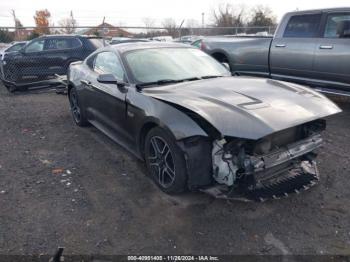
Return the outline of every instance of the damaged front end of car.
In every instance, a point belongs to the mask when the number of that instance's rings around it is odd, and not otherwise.
[[[326,125],[324,120],[318,120],[274,133],[258,140],[253,140],[228,137],[217,139],[211,142],[211,159],[202,160],[200,165],[202,178],[204,172],[203,168],[208,167],[206,164],[210,161],[212,182],[210,186],[202,187],[201,191],[205,192],[218,198],[233,199],[240,199],[262,201],[269,199],[275,199],[286,197],[292,193],[298,193],[311,187],[319,180],[319,176],[316,163],[316,155],[315,150],[322,145],[322,140],[321,133],[325,128]],[[206,142],[201,142],[201,152],[207,151]]]

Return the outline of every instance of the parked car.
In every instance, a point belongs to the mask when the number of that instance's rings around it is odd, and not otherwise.
[[[10,44],[11,45],[0,50],[0,60],[2,60],[5,53],[14,52],[14,51],[18,51],[28,42],[24,41],[20,41],[22,42],[13,42]]]
[[[152,37],[148,40],[154,41],[165,42],[169,42],[173,41],[173,37],[171,36],[155,36],[157,37]]]
[[[319,93],[299,85],[272,80],[247,77],[232,77],[228,70],[214,59],[198,49],[179,43],[150,43],[128,44],[109,46],[98,50],[92,54],[83,62],[72,63],[69,68],[68,79],[69,100],[74,121],[78,126],[93,125],[144,161],[155,183],[166,193],[175,193],[190,189],[212,189],[220,186],[220,196],[227,196],[235,192],[254,199],[283,196],[313,185],[318,179],[314,150],[322,144],[321,131],[325,129],[324,117],[332,115],[341,111],[336,105]]]
[[[242,75],[250,75],[267,77],[299,83],[317,87],[324,91],[341,92],[350,92],[350,8],[329,9],[294,12],[288,13],[284,16],[273,38],[267,37],[225,38],[209,38],[204,40],[202,44],[202,50],[211,55],[219,61],[229,63],[232,73]]]
[[[202,38],[197,40],[196,40],[191,43],[191,47],[192,46],[196,48],[201,49],[201,46],[204,38]]]
[[[28,43],[21,49],[16,52],[5,53],[1,66],[2,72],[1,76],[4,83],[8,90],[12,92],[24,85],[30,83],[53,78],[55,74],[64,75],[67,73],[68,66],[73,62],[86,59],[85,58],[98,48],[103,46],[102,38],[74,35],[49,35],[36,38]]]
[[[183,36],[179,38],[173,40],[173,42],[188,44],[190,44],[197,40],[202,38],[201,36],[193,35],[186,35],[188,36]]]

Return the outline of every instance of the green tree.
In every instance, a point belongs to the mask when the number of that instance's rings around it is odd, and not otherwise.
[[[14,39],[14,38],[13,34],[6,29],[0,29],[0,42],[4,43],[8,43],[13,41]]]

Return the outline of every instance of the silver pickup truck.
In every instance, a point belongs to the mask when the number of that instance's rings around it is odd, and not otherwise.
[[[204,39],[201,44],[201,49],[221,62],[229,64],[231,72],[238,75],[250,75],[266,77],[305,84],[316,87],[326,92],[350,93],[350,8],[338,8],[336,9],[329,9],[293,12],[286,14],[279,25],[274,37],[225,37]]]

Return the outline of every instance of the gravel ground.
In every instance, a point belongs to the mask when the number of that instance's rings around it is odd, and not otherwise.
[[[155,187],[146,174],[144,165],[93,127],[81,128],[74,125],[68,107],[67,97],[47,91],[10,94],[0,85],[0,254],[52,254],[58,246],[65,246],[65,254],[256,254],[337,254],[350,255],[350,196],[349,183],[350,161],[350,104],[341,104],[344,112],[330,119],[328,129],[324,134],[325,143],[319,154],[319,167],[322,179],[319,185],[308,191],[282,200],[269,201],[264,203],[244,203],[231,201],[217,200],[200,193],[189,193],[179,196],[167,196]]]

